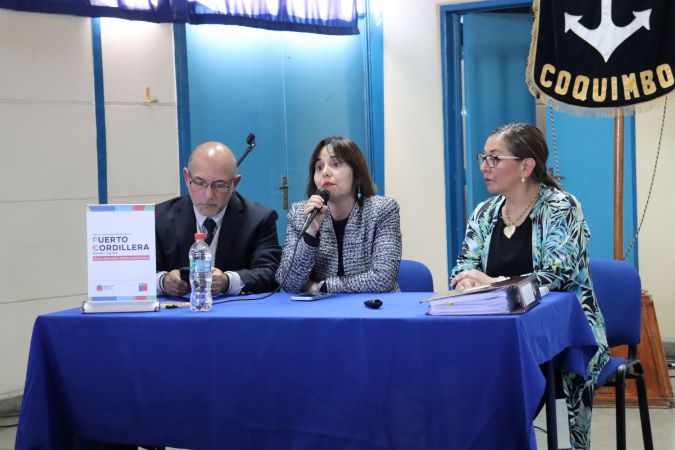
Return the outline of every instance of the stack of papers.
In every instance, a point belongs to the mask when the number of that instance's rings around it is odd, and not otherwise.
[[[487,285],[477,287],[462,291],[451,291],[434,295],[434,296],[421,301],[428,304],[428,315],[481,315],[521,313],[536,305],[541,297],[537,279],[532,274],[524,276],[511,278]]]
[[[433,315],[470,315],[493,314],[504,314],[511,311],[515,308],[510,305],[507,298],[498,296],[468,295],[449,298],[443,298],[430,300],[428,314]]]

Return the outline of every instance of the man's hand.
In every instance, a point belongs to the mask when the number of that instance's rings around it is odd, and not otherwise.
[[[228,275],[223,272],[219,269],[214,267],[212,270],[212,277],[211,292],[213,296],[218,295],[222,293],[226,293],[229,289],[230,281]]]
[[[190,291],[189,284],[180,278],[180,272],[177,268],[171,271],[166,273],[162,280],[162,285],[165,293],[170,296],[177,297],[181,297]]]

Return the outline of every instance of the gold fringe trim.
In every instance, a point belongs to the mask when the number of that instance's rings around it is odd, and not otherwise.
[[[540,0],[534,0],[532,6],[534,16],[534,20],[531,35],[531,42],[526,71],[526,83],[530,92],[536,99],[543,95],[544,95],[539,89],[534,80],[534,64],[536,57],[537,42],[539,25],[539,18]]]
[[[561,112],[580,117],[602,117],[600,118],[615,117],[617,109],[621,110],[625,116],[631,116],[636,114],[650,111],[657,108],[662,108],[666,97],[670,100],[675,99],[675,91],[672,91],[667,94],[661,96],[647,101],[630,105],[618,107],[606,107],[598,108],[582,107],[568,104],[561,102],[542,93],[540,94],[545,97],[548,105],[552,107],[557,112]]]

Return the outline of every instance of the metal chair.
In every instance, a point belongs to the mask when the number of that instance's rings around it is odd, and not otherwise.
[[[604,385],[616,387],[616,429],[617,449],[626,450],[625,396],[625,379],[632,379],[636,381],[644,449],[653,450],[653,445],[643,365],[637,357],[637,345],[640,341],[641,323],[641,284],[639,275],[635,269],[626,262],[613,260],[591,258],[589,267],[595,293],[605,320],[608,343],[610,348],[621,345],[628,345],[628,358],[612,356],[598,377],[596,389]]]
[[[400,265],[397,282],[401,291],[404,292],[434,292],[433,285],[433,279],[430,270],[423,263],[413,260],[401,260]]]

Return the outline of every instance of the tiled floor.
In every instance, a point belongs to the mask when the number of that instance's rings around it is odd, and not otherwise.
[[[17,417],[7,417],[5,418],[0,418],[0,450],[10,450],[14,449],[14,445],[16,432],[16,427]]]
[[[659,409],[651,408],[650,415],[655,450],[675,450],[675,409]],[[613,408],[595,408],[593,413],[592,428],[592,442],[594,450],[608,450],[616,448],[615,433],[615,413]],[[627,449],[643,449],[639,415],[637,408],[630,408],[627,412]],[[10,426],[16,423],[16,418],[0,418],[0,450],[13,450],[16,431],[16,425]],[[546,449],[546,436],[544,432],[536,431],[538,448]],[[671,370],[671,380],[675,386],[675,371]],[[538,419],[536,423],[541,423],[545,424],[545,420]]]
[[[611,408],[594,408],[591,429],[591,441],[593,449],[604,450],[616,449],[616,437],[615,410]],[[655,450],[675,450],[675,409],[660,409],[650,408],[650,419]],[[627,427],[626,431],[627,443],[626,448],[631,450],[643,449],[639,412],[637,408],[628,408],[626,414]],[[547,449],[546,433],[535,429],[538,449]],[[545,418],[535,421],[536,425],[540,423],[545,427]],[[560,449],[569,448],[569,444],[566,448],[560,444]]]
[[[616,448],[616,433],[615,408],[598,408],[593,409],[591,428],[591,441],[593,450],[608,450]],[[655,450],[675,450],[675,409],[664,409],[650,408],[650,419]],[[626,414],[626,448],[630,450],[643,449],[643,445],[639,413],[638,408],[628,408]],[[545,432],[535,429],[538,449],[547,449]],[[535,420],[535,424],[545,429],[545,413],[543,413]],[[671,383],[675,392],[675,369],[669,369]],[[565,448],[559,440],[560,449],[569,448],[568,444]]]

